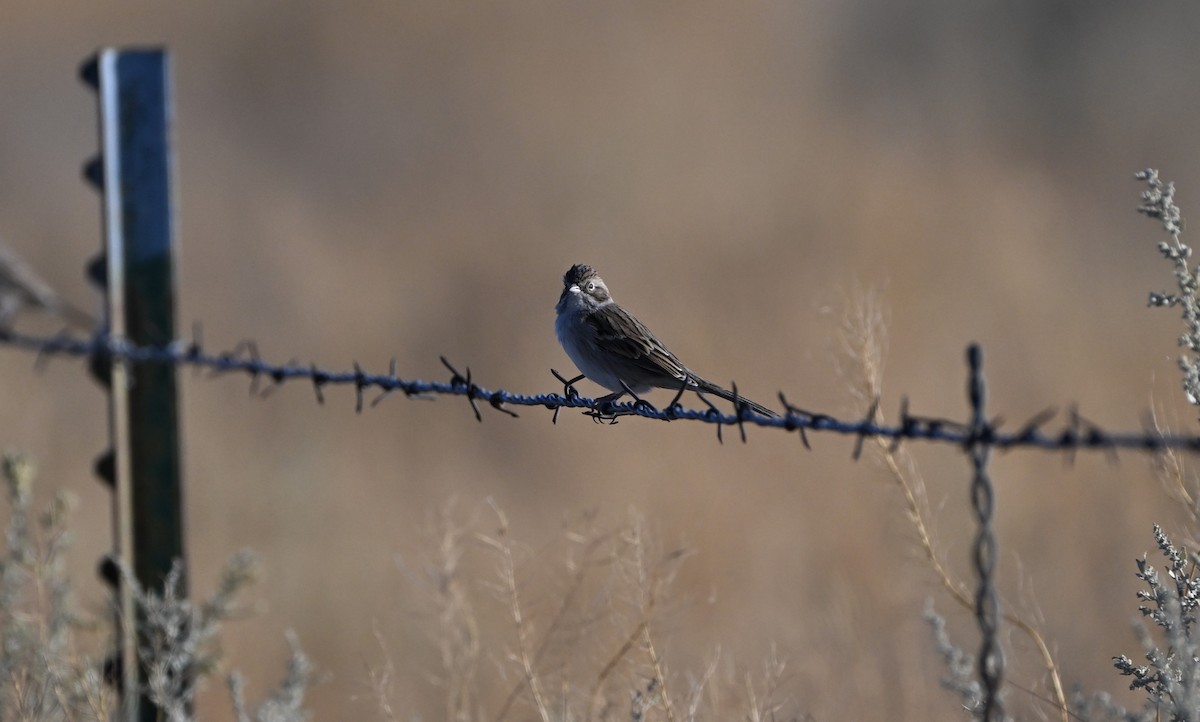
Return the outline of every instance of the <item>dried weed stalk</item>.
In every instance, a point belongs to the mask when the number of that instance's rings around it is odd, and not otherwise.
[[[886,359],[887,331],[887,316],[881,293],[875,290],[865,290],[856,293],[850,300],[841,324],[842,347],[845,359],[843,376],[851,383],[850,392],[867,407],[875,409],[875,422],[882,423],[884,419],[877,403],[883,392],[883,371]],[[894,444],[884,437],[874,437],[873,442],[879,458],[904,499],[906,516],[911,523],[923,555],[942,587],[954,602],[968,612],[974,613],[973,596],[963,581],[954,579],[942,562],[929,521],[930,516],[924,481],[917,468],[915,461],[905,448]],[[1051,684],[1053,699],[1048,701],[1056,707],[1063,722],[1069,722],[1070,713],[1058,666],[1043,636],[1032,623],[1006,610],[1003,614],[1004,620],[1022,631],[1037,647]]]

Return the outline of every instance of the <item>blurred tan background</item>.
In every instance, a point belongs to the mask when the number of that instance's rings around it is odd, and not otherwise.
[[[384,371],[394,355],[403,376],[444,379],[439,353],[470,369],[482,385],[526,392],[558,391],[548,369],[573,370],[551,331],[562,271],[575,261],[597,265],[615,294],[699,372],[769,404],[780,389],[802,407],[850,416],[863,411],[837,370],[837,324],[858,287],[881,287],[890,316],[884,409],[893,418],[904,393],[917,414],[965,417],[963,347],[983,344],[993,412],[1016,424],[1046,407],[1077,403],[1086,417],[1109,428],[1137,430],[1153,400],[1189,432],[1196,414],[1182,402],[1175,362],[1178,314],[1144,307],[1148,290],[1174,290],[1156,225],[1137,216],[1136,170],[1155,164],[1179,184],[1184,215],[1200,206],[1196,129],[1200,120],[1198,10],[1070,3],[841,2],[207,3],[177,8],[146,2],[44,4],[6,0],[0,63],[0,235],[78,305],[95,305],[81,267],[99,248],[99,198],[80,181],[80,164],[96,150],[95,97],[76,80],[79,63],[100,45],[165,44],[173,51],[180,240],[179,328],[200,320],[214,349],[253,337],[266,358]],[[790,663],[781,694],[814,719],[961,719],[957,700],[937,685],[943,670],[919,615],[932,595],[963,645],[976,646],[972,621],[944,598],[921,558],[898,493],[877,463],[851,461],[852,440],[814,434],[810,453],[790,434],[753,432],[748,443],[716,444],[711,426],[626,421],[608,428],[567,412],[552,426],[544,409],[475,421],[464,402],[391,400],[356,416],[350,391],[331,390],[323,407],[302,384],[251,399],[244,379],[183,375],[189,541],[194,592],[207,595],[225,558],[247,545],[262,555],[264,578],[248,596],[263,612],[226,629],[227,664],[248,675],[252,700],[283,675],[285,629],[294,629],[326,679],[310,696],[317,720],[375,716],[366,671],[380,660],[376,626],[397,662],[400,718],[439,719],[444,693],[427,679],[438,660],[417,595],[395,564],[429,545],[425,521],[452,496],[467,511],[492,498],[511,515],[514,536],[547,557],[566,520],[592,510],[614,525],[635,507],[664,544],[692,548],[661,642],[670,675],[699,674],[714,647],[742,668],[758,668],[773,644]],[[1182,535],[1185,519],[1141,457],[1014,452],[994,458],[1003,591],[1011,606],[1040,619],[1067,681],[1135,703],[1109,658],[1136,652],[1134,560],[1153,548],[1153,520]],[[29,451],[41,465],[41,496],[65,486],[81,497],[74,562],[83,605],[100,607],[94,562],[109,546],[109,499],[90,469],[106,442],[105,397],[73,361],[35,371],[31,355],[0,349],[0,445]],[[915,445],[948,565],[968,577],[968,461],[955,449]],[[1025,640],[1010,636],[1013,678],[1045,694],[1044,680]],[[228,719],[226,690],[214,683],[199,700],[204,719]],[[512,631],[498,625],[483,644],[501,660]],[[1025,693],[1010,690],[1017,709],[1039,708]]]

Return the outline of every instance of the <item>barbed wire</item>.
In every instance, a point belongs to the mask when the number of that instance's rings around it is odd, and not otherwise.
[[[449,381],[432,381],[399,377],[394,358],[386,374],[370,373],[355,361],[352,370],[334,370],[292,360],[281,364],[265,361],[253,341],[241,341],[229,350],[213,353],[203,347],[201,327],[197,325],[190,340],[180,339],[161,346],[140,346],[101,331],[87,338],[65,332],[49,336],[25,334],[0,328],[0,345],[36,352],[40,365],[55,357],[86,358],[93,365],[117,361],[160,364],[211,370],[214,374],[243,373],[251,378],[251,392],[264,395],[289,382],[304,381],[312,387],[318,402],[324,403],[326,387],[347,386],[354,387],[356,412],[365,409],[367,392],[379,392],[368,404],[373,407],[398,391],[411,398],[465,396],[476,419],[482,421],[481,402],[508,416],[519,416],[511,407],[543,407],[554,411],[553,422],[561,409],[581,408],[596,421],[614,423],[621,417],[633,416],[666,421],[687,420],[715,424],[721,441],[724,427],[736,426],[744,442],[748,425],[797,432],[805,446],[809,447],[808,432],[826,432],[857,437],[853,456],[858,457],[866,438],[884,437],[898,444],[904,440],[919,440],[1004,449],[1023,447],[1068,451],[1138,449],[1152,452],[1173,449],[1200,451],[1200,437],[1160,433],[1149,421],[1141,432],[1110,432],[1085,419],[1073,406],[1063,414],[1051,408],[1034,415],[1014,431],[1003,431],[1003,419],[996,418],[977,424],[911,414],[907,397],[901,399],[898,424],[876,422],[878,398],[861,420],[844,420],[828,414],[805,410],[791,403],[782,392],[777,395],[785,413],[774,418],[757,414],[739,402],[732,413],[723,412],[698,393],[706,409],[685,408],[680,404],[682,389],[667,407],[658,409],[643,401],[602,403],[581,395],[570,380],[550,369],[563,388],[563,393],[524,394],[484,387],[477,382],[468,366],[461,372],[447,358],[440,358],[450,374]],[[1065,417],[1056,430],[1046,430],[1051,421]]]

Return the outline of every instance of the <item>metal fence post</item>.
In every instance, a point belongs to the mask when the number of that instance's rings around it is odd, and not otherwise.
[[[147,346],[167,346],[174,338],[174,231],[171,184],[169,58],[163,49],[103,49],[83,66],[81,75],[98,93],[101,158],[86,165],[86,176],[100,187],[103,196],[104,238],[102,261],[94,274],[106,289],[106,319],[112,339]],[[181,466],[176,371],[171,364],[132,364],[123,360],[113,360],[99,369],[110,392],[110,425],[113,447],[99,469],[113,483],[115,555],[136,577],[143,589],[159,592],[174,562],[184,558]],[[111,669],[119,679],[123,720],[156,720],[158,712],[145,697],[139,681],[146,679],[137,655],[139,617],[129,585],[118,582],[120,649]],[[186,574],[179,593],[186,594]]]

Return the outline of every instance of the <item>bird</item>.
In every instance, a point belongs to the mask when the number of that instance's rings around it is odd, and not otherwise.
[[[707,380],[690,370],[640,321],[614,300],[607,286],[592,266],[576,263],[563,276],[563,289],[556,307],[555,333],[564,350],[585,377],[612,392],[596,400],[597,405],[615,401],[628,393],[635,396],[652,388],[679,390],[684,389],[713,395],[748,408],[765,417],[778,417],[777,413]]]
[[[4,243],[0,241],[0,329],[10,329],[15,318],[26,308],[39,309],[62,319],[73,326],[90,329],[97,325],[96,320],[89,314],[69,304],[24,261]]]

